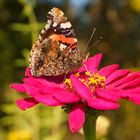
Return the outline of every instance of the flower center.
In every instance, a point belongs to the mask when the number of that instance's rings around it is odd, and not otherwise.
[[[105,77],[100,75],[97,73],[92,74],[89,72],[85,72],[86,78],[84,80],[84,84],[89,87],[91,91],[94,91],[94,89],[100,87],[101,88],[105,88],[105,82],[106,78]]]
[[[97,73],[93,73],[93,74],[88,71],[87,70],[84,74],[76,73],[75,76],[85,85],[89,88],[91,88],[89,89],[93,92],[96,88],[105,88],[106,84],[105,86],[105,82],[106,78],[105,77],[100,75]],[[66,80],[65,78],[64,85],[67,87],[65,88],[72,89],[73,87],[71,81],[68,77]]]
[[[104,87],[105,85],[105,80],[106,80],[104,76],[100,76],[98,73],[92,74],[88,72],[85,72],[86,77],[87,75],[87,80],[89,81],[89,85],[97,86]]]

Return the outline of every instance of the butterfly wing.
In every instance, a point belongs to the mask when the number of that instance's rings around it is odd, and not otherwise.
[[[39,38],[37,42],[33,44],[30,55],[30,59],[29,59],[31,70],[31,74],[34,76],[39,76],[43,75],[50,76],[56,76],[69,73],[71,71],[78,67],[81,62],[80,55],[78,47],[77,39],[75,38],[75,34],[71,24],[64,15],[64,14],[61,10],[57,8],[52,8],[48,13],[47,19],[48,18],[46,26],[43,28],[39,36]]]

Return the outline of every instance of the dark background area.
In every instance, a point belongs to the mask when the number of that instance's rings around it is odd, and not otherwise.
[[[90,55],[93,55],[99,52],[103,52],[103,58],[101,63],[101,67],[110,64],[116,63],[120,64],[121,68],[127,68],[134,71],[140,69],[140,0],[114,0],[116,1],[108,0],[1,0],[0,3],[0,107],[0,140],[60,140],[83,139],[82,134],[70,134],[67,127],[67,115],[58,108],[52,108],[41,106],[41,105],[23,112],[17,108],[15,102],[18,99],[24,95],[22,95],[17,93],[9,88],[9,84],[13,82],[21,82],[25,69],[28,65],[28,55],[33,43],[37,40],[39,32],[44,25],[45,25],[47,12],[53,7],[61,8],[72,24],[78,39],[81,50],[85,49],[85,48],[94,28],[96,28],[96,31],[92,40],[90,43],[89,47],[92,46],[102,35],[102,40],[96,45],[90,48]],[[119,110],[106,112],[105,115],[111,123],[106,135],[100,137],[100,140],[140,140],[140,107],[126,101],[120,101],[121,106]]]

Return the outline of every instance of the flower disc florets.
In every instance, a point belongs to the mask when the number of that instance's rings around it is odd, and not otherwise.
[[[88,71],[85,72],[80,74],[79,72],[74,75],[85,85],[89,88],[91,92],[95,92],[93,91],[97,88],[105,88],[105,80],[106,80],[105,76],[101,76],[100,74],[96,73],[91,73]],[[66,87],[66,88],[71,90],[73,88],[71,80],[68,78],[66,79],[65,79],[64,83]]]

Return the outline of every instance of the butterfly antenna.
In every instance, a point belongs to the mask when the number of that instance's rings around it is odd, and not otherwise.
[[[88,48],[89,45],[92,39],[94,34],[95,34],[96,30],[96,28],[94,28],[90,37],[87,43],[86,49],[87,48]]]
[[[100,37],[92,46],[88,47],[86,51],[87,51],[98,44],[102,39],[102,37]]]

